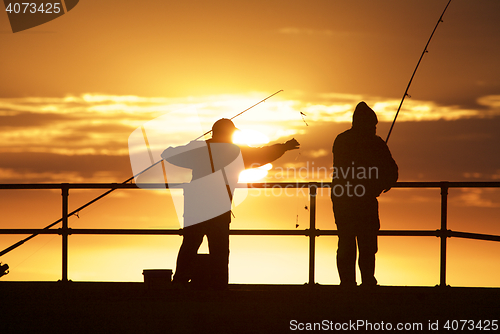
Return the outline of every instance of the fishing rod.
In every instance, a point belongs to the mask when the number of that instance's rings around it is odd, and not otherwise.
[[[114,191],[119,188],[112,188],[83,205],[69,213],[68,214],[68,218],[78,213],[82,210],[89,206],[108,195]],[[40,234],[35,233],[20,241],[7,248],[0,252],[0,257],[15,249],[31,239]],[[124,181],[120,184],[126,184],[137,177],[149,170],[163,161],[162,159],[150,165],[150,166],[138,173]],[[275,95],[283,91],[282,89],[278,91],[239,113],[231,118],[231,120],[239,116]],[[44,230],[49,229],[54,226],[61,222],[62,222],[63,218],[62,218],[45,227]],[[211,130],[198,137],[194,140],[197,140],[211,133],[213,131]]]
[[[416,72],[421,62],[424,55],[428,52],[427,48],[434,35],[435,32],[440,23],[444,21],[442,19],[448,7],[452,0],[449,0],[433,30],[428,40],[420,57],[411,77],[404,93],[402,99],[398,108],[396,114],[389,131],[387,137],[385,141],[387,144],[389,139],[395,123],[402,106],[405,99],[408,95],[408,92]]]

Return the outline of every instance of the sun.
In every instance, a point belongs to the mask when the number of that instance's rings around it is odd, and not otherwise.
[[[238,144],[242,144],[250,146],[258,146],[269,143],[269,138],[265,135],[255,130],[247,129],[242,130],[238,130],[234,132],[233,137],[233,143]]]

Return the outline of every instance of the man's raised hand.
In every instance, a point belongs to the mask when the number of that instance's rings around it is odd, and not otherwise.
[[[288,141],[284,144],[287,151],[290,150],[299,149],[300,144],[297,140],[293,138],[294,139],[292,139]]]

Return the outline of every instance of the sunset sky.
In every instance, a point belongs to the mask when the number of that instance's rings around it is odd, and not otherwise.
[[[275,143],[297,138],[302,149],[284,154],[263,181],[329,181],[330,175],[324,171],[332,166],[331,146],[336,136],[349,128],[354,106],[363,100],[376,111],[379,119],[378,134],[385,139],[410,76],[447,0],[396,0],[158,1],[83,0],[70,12],[41,26],[13,34],[6,13],[0,13],[0,183],[122,182],[132,175],[128,144],[129,136],[140,126],[160,117],[167,117],[170,129],[156,150],[186,143],[210,129],[211,120],[233,116],[281,89],[280,93],[234,120],[237,128],[257,130]],[[388,144],[400,169],[400,181],[500,181],[500,2],[496,0],[452,0],[419,68]],[[70,280],[141,281],[143,268],[174,268],[180,236],[74,236],[70,236]],[[307,281],[308,238],[235,236],[231,238],[230,283],[303,283]],[[69,220],[72,228],[176,228],[180,226],[168,191],[120,190]],[[376,274],[381,285],[434,285],[439,283],[439,240],[434,237],[380,237]],[[235,209],[232,229],[283,229],[308,228],[307,195],[283,196],[251,190],[245,201]],[[448,284],[455,286],[500,286],[500,244],[495,242],[451,239],[449,243]],[[440,220],[439,190],[394,189],[380,197],[381,229],[439,229]],[[449,228],[453,230],[500,235],[500,189],[450,189]],[[1,228],[42,228],[61,217],[61,197],[59,191],[1,191]],[[5,280],[56,280],[60,278],[60,236],[39,236],[0,259],[12,268]],[[316,280],[322,284],[339,284],[335,261],[337,237],[318,237]],[[329,196],[326,192],[318,198],[318,229],[335,229]],[[70,209],[78,207],[101,192],[74,189],[70,195]],[[1,250],[25,236],[0,235]],[[199,129],[184,129],[193,123],[193,111],[204,120]],[[308,173],[283,175],[278,172],[302,169]]]

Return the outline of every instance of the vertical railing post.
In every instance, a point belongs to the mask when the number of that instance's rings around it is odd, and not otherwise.
[[[310,215],[309,238],[309,285],[314,287],[315,281],[315,249],[316,227],[316,202],[318,182],[311,182],[309,183],[310,211]]]
[[[441,190],[441,213],[440,242],[440,287],[446,287],[446,277],[447,243],[448,232],[447,223],[447,207],[448,191],[449,187],[447,181],[442,181],[440,186]]]
[[[68,222],[68,208],[69,186],[68,182],[61,184],[62,196],[62,227],[61,231],[62,239],[62,275],[61,282],[68,282]]]

